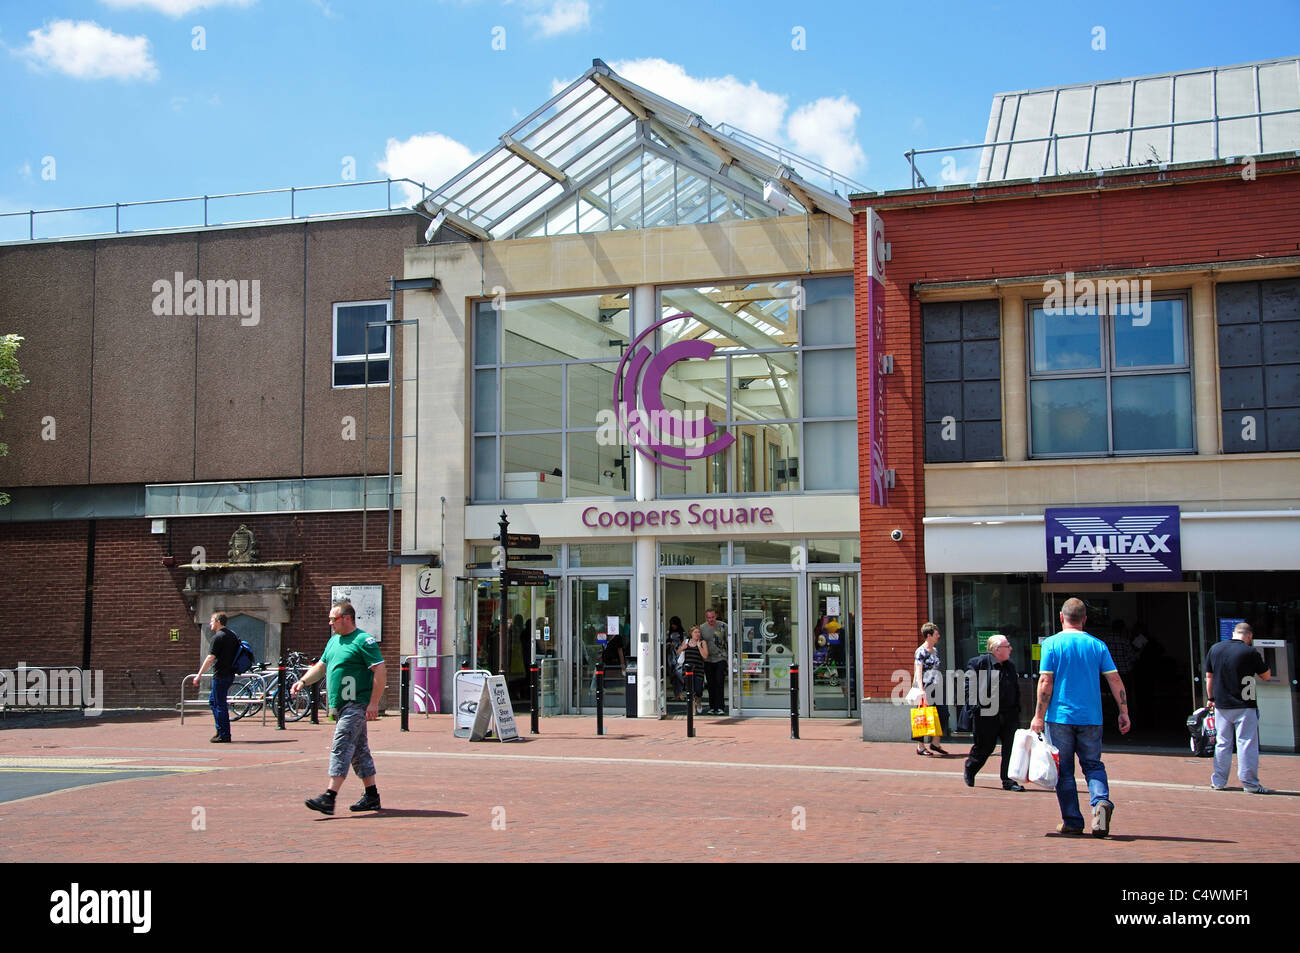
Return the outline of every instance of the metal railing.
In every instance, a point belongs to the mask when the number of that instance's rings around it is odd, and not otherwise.
[[[774,159],[784,165],[790,166],[803,177],[810,179],[819,178],[824,181],[813,183],[821,186],[829,185],[828,191],[847,199],[849,193],[874,191],[867,186],[849,178],[815,161],[724,122],[714,127],[715,130]],[[814,173],[811,177],[804,173]]]
[[[36,241],[36,217],[70,213],[114,210],[113,230],[94,232],[75,232],[63,235],[43,235],[41,239],[56,238],[91,237],[98,235],[139,234],[188,228],[265,224],[342,215],[354,215],[392,211],[410,207],[403,202],[394,207],[392,189],[394,184],[408,184],[420,190],[422,200],[432,192],[423,183],[407,178],[387,178],[343,183],[226,193],[165,199],[0,213],[0,224],[19,216],[28,218],[28,241]],[[299,194],[382,185],[386,188],[386,201],[384,207],[340,209],[335,211],[300,213],[298,207]],[[202,203],[202,220],[132,229],[122,227],[122,210],[127,209],[173,205],[183,203]],[[274,196],[288,196],[288,215],[270,215],[259,218],[241,218],[216,221],[212,219],[211,203],[225,199]],[[0,232],[0,242],[7,240]]]
[[[1154,164],[1149,161],[1133,162],[1131,133],[1215,123],[1212,131],[1213,153],[1208,159],[1221,159],[1218,123],[1300,113],[1299,107],[1228,116],[1121,127],[1107,130],[1091,130],[1083,132],[970,144],[940,148],[912,149],[904,153],[911,169],[911,187],[930,187],[916,167],[915,156],[981,149],[995,150],[1002,147],[1007,149],[1004,173],[1011,160],[1011,147],[1034,143],[1050,143],[1044,150],[1041,175],[1047,175],[1049,162],[1054,176],[1059,174],[1059,141],[1064,140],[1130,134],[1124,165],[1107,168],[1131,168]],[[1067,173],[1089,171],[1090,148],[1080,169],[1066,169]],[[976,181],[1000,181],[992,177],[992,165],[995,160],[990,154],[990,178]],[[1172,159],[1162,160],[1166,163],[1176,161]],[[1191,158],[1180,161],[1199,161]]]

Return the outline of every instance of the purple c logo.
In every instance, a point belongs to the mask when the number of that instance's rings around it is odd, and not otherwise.
[[[683,312],[657,322],[636,337],[620,360],[615,377],[613,397],[620,428],[635,449],[652,461],[678,470],[689,470],[689,466],[673,463],[666,459],[693,460],[710,456],[728,448],[736,439],[727,433],[710,442],[703,442],[716,431],[712,422],[706,418],[686,424],[679,415],[666,410],[663,403],[662,386],[665,373],[675,363],[692,358],[708,359],[716,349],[714,343],[697,340],[678,341],[653,356],[641,342],[664,324],[695,316],[691,312]],[[676,446],[666,441],[672,438],[682,441],[700,442],[701,446]],[[637,409],[638,390],[644,411]]]

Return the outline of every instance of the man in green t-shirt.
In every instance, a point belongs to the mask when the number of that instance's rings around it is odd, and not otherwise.
[[[332,605],[329,620],[334,633],[320,659],[290,688],[293,695],[325,676],[330,708],[337,720],[330,760],[328,790],[304,802],[309,809],[333,815],[336,795],[346,777],[349,764],[366,787],[363,797],[349,808],[353,811],[379,810],[381,806],[375,780],[376,771],[369,751],[366,722],[378,717],[379,699],[384,689],[386,678],[385,662],[376,640],[355,625],[355,611],[350,602],[342,601]]]

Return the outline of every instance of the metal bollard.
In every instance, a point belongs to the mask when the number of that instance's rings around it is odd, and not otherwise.
[[[530,734],[539,734],[539,667],[535,661],[530,666],[530,703],[531,707]]]
[[[695,709],[693,664],[688,662],[683,665],[686,684],[687,716],[687,738],[695,737],[694,719]]]
[[[791,704],[790,712],[791,726],[791,739],[799,740],[799,667],[796,663],[790,667],[791,686],[790,690]]]
[[[282,659],[277,672],[276,709],[277,730],[285,730],[285,714],[287,706],[286,702],[287,698],[286,667]]]
[[[598,662],[595,670],[596,688],[596,701],[597,735],[604,736],[603,706],[604,696],[604,671],[603,662]]]
[[[410,687],[410,666],[409,661],[404,661],[401,666],[400,685],[401,700],[400,709],[400,731],[405,732],[409,731]]]
[[[311,703],[310,712],[310,723],[314,725],[319,725],[319,687],[320,683],[319,681],[309,685]]]

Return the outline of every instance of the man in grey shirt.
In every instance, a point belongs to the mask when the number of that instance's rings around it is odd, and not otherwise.
[[[705,662],[707,683],[709,692],[709,714],[727,715],[725,696],[725,683],[728,671],[728,632],[726,624],[718,619],[716,610],[709,608],[705,614],[705,622],[700,625],[703,640],[709,645],[708,656]]]

